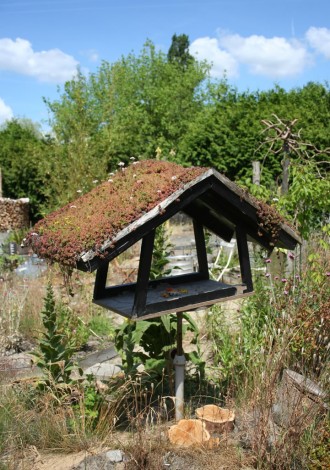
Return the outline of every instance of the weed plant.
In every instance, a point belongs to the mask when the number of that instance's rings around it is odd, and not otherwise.
[[[208,332],[212,345],[213,354],[212,379],[219,384],[222,395],[232,397],[241,414],[241,427],[244,431],[244,440],[254,453],[255,463],[258,468],[309,468],[310,463],[315,462],[315,453],[311,452],[319,435],[326,435],[326,423],[328,418],[325,403],[316,403],[316,409],[307,406],[303,398],[297,400],[285,426],[278,428],[273,422],[274,407],[278,399],[277,393],[284,369],[289,368],[318,383],[325,393],[325,401],[329,399],[329,357],[330,347],[329,338],[330,324],[329,247],[326,229],[323,236],[310,245],[310,249],[304,255],[305,262],[302,266],[296,265],[290,275],[270,272],[270,259],[265,259],[266,271],[254,279],[255,293],[242,304],[238,326],[234,328],[228,325],[220,306],[213,307],[208,318]],[[323,444],[318,452],[320,469],[324,464],[324,450],[328,444]],[[299,258],[296,254],[288,253],[289,258]]]

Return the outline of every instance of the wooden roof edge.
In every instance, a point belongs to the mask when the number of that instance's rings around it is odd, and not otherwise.
[[[225,176],[220,173],[215,169],[211,169],[214,176],[218,179],[227,187],[237,195],[241,197],[252,206],[258,211],[258,202],[254,197]],[[285,231],[288,235],[300,244],[303,242],[301,236],[285,221],[280,222],[280,228]]]
[[[303,240],[299,234],[291,227],[285,222],[282,222],[281,225],[281,229],[285,231],[288,235],[298,243],[301,244],[303,243]]]

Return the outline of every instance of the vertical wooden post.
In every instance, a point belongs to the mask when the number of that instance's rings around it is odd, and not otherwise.
[[[198,263],[199,267],[199,271],[202,275],[204,279],[209,279],[209,274],[207,258],[207,254],[205,242],[204,232],[203,225],[198,222],[194,219],[193,222],[194,231]]]
[[[284,195],[288,193],[289,187],[289,172],[290,160],[286,154],[281,163],[282,163],[283,172],[282,173],[282,179],[281,194]]]
[[[253,290],[252,274],[251,270],[246,231],[240,226],[236,226],[236,236],[241,272],[242,281],[247,287],[243,292],[252,292]]]
[[[146,305],[150,272],[152,259],[152,255],[154,246],[155,232],[155,228],[145,236],[142,240],[142,244],[141,249],[139,266],[135,292],[133,308],[132,309],[132,317],[137,317],[142,315]]]
[[[260,185],[260,162],[258,161],[253,161],[252,164],[253,169],[253,173],[252,180],[253,184],[258,185]]]
[[[104,298],[106,290],[106,283],[108,271],[109,262],[104,262],[104,263],[100,265],[96,272],[96,276],[95,281],[93,298],[95,300],[99,299]]]

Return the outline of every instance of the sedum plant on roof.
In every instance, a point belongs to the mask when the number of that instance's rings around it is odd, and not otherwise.
[[[119,170],[105,182],[97,186],[93,190],[47,216],[36,224],[26,239],[26,244],[31,246],[38,255],[66,265],[74,267],[83,252],[90,250],[100,251],[103,241],[113,239],[121,230],[158,205],[170,195],[205,172],[207,168],[195,167],[185,168],[180,165],[164,161],[153,160],[135,161],[127,167],[121,165]]]

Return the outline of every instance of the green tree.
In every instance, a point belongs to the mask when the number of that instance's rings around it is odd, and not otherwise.
[[[187,68],[194,60],[193,56],[189,52],[189,48],[190,44],[189,37],[185,34],[178,35],[174,34],[172,37],[172,42],[167,55],[168,61],[172,63],[176,63],[182,67]]]
[[[33,221],[41,217],[47,198],[44,189],[48,179],[46,165],[48,159],[51,143],[43,137],[37,125],[28,120],[23,120],[13,119],[4,125],[0,130],[0,166],[2,170],[3,186],[3,196],[15,199],[20,198],[30,198],[30,214]]]
[[[128,161],[130,157],[154,158],[157,147],[161,149],[163,155],[174,155],[181,139],[187,131],[191,119],[203,106],[202,82],[206,79],[209,67],[205,64],[193,61],[183,70],[179,64],[167,60],[166,54],[157,50],[151,41],[147,41],[139,55],[130,54],[114,63],[103,62],[97,72],[86,77],[81,73],[73,80],[66,83],[58,101],[45,101],[51,113],[51,122],[57,146],[52,170],[53,184],[58,193],[57,199],[71,199],[77,190],[88,191],[95,179],[106,178],[106,171],[114,171],[120,161]]]
[[[330,91],[328,85],[309,83],[305,87],[292,90],[288,92],[278,86],[268,91],[246,92],[240,92],[225,79],[210,84],[206,91],[207,98],[204,103],[204,108],[191,119],[188,132],[181,139],[177,155],[179,160],[205,166],[213,166],[232,179],[251,177],[252,173],[252,160],[258,160],[263,163],[263,182],[269,184],[279,178],[282,172],[281,160],[283,156],[278,154],[270,153],[266,155],[262,147],[264,127],[262,123],[265,119],[271,120],[274,114],[289,120],[297,119],[300,127],[299,131],[305,140],[312,143],[321,150],[330,146]]]

